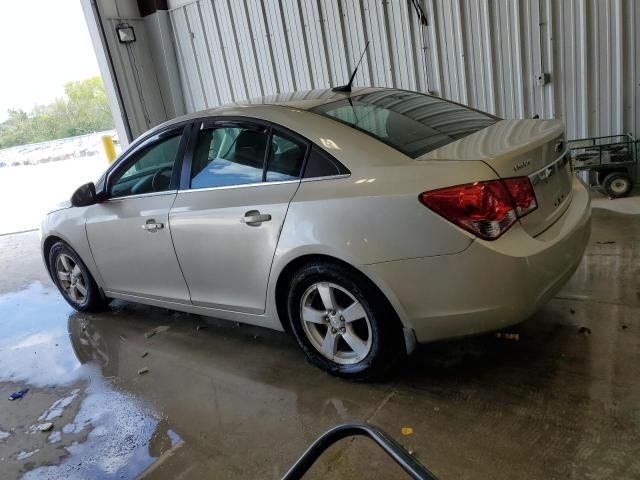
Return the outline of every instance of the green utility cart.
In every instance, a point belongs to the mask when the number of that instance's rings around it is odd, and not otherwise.
[[[611,198],[618,198],[627,196],[633,188],[639,153],[639,142],[630,134],[622,135],[606,136],[574,140],[568,142],[573,172],[587,172],[585,180],[593,187],[598,188]]]

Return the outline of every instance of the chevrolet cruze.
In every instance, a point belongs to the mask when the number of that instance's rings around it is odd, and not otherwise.
[[[590,202],[587,190],[571,173],[561,122],[554,120],[506,120],[432,96],[397,89],[365,88],[350,92],[314,91],[278,95],[192,114],[161,125],[136,140],[96,182],[81,186],[68,203],[47,214],[42,223],[42,251],[49,273],[66,300],[81,312],[101,308],[114,298],[242,322],[290,332],[310,362],[342,378],[363,379],[382,373],[419,343],[500,329],[523,321],[561,288],[578,266],[590,234]]]

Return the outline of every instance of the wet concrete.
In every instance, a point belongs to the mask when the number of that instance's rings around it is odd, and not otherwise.
[[[441,479],[586,478],[640,479],[640,221],[640,217],[594,210],[594,234],[578,272],[556,298],[516,330],[520,340],[497,339],[493,334],[420,347],[387,381],[374,384],[352,384],[332,378],[306,363],[292,339],[281,333],[116,301],[107,313],[92,315],[75,313],[56,292],[40,261],[36,233],[0,237],[0,473],[2,478],[172,478],[278,479],[315,437],[333,425],[348,421],[367,421],[383,428],[408,448]],[[398,468],[365,439],[352,439],[333,446],[306,478],[405,478]],[[25,399],[9,402],[7,395],[18,388],[31,388]],[[41,433],[37,427],[46,421],[55,423],[51,432]],[[159,326],[169,327],[149,338],[144,334]],[[402,435],[401,427],[413,427],[412,435]],[[578,331],[582,326],[591,330],[591,335]],[[145,366],[149,373],[137,374]]]

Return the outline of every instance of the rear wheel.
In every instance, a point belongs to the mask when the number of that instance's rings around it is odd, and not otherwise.
[[[56,285],[67,302],[75,309],[81,311],[96,311],[102,309],[108,304],[108,300],[103,297],[94,279],[76,252],[63,242],[56,242],[49,252],[49,268]]]
[[[603,179],[602,186],[605,192],[609,197],[616,198],[624,197],[628,195],[633,187],[633,183],[629,175],[625,172],[614,172],[609,174]]]
[[[341,265],[319,262],[306,265],[297,271],[291,279],[288,297],[288,314],[291,328],[299,345],[310,362],[333,375],[353,380],[363,380],[378,376],[390,368],[404,353],[404,346],[401,326],[394,312],[378,290],[359,274]]]

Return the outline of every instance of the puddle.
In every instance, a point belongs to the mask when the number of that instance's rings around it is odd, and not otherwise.
[[[170,447],[181,441],[179,436],[166,428],[162,418],[140,399],[130,394],[119,391],[110,379],[104,377],[99,367],[94,362],[80,363],[76,350],[83,346],[70,340],[69,317],[78,314],[67,305],[55,290],[34,282],[24,290],[0,296],[0,387],[8,389],[30,388],[26,397],[3,406],[0,413],[0,458],[4,458],[2,475],[8,478],[43,479],[55,478],[78,479],[136,478],[160,456],[152,447],[154,438],[161,437]],[[39,431],[40,424],[54,422],[53,431],[45,433]]]
[[[22,291],[0,296],[0,377],[0,381],[23,382],[31,386],[40,387],[59,385],[67,385],[82,378],[80,364],[68,339],[67,323],[71,308],[59,296],[56,290],[46,289],[39,283],[34,283]]]
[[[32,451],[22,451],[16,455],[16,459],[19,460],[23,460],[28,458],[40,451],[40,449],[36,449]]]

